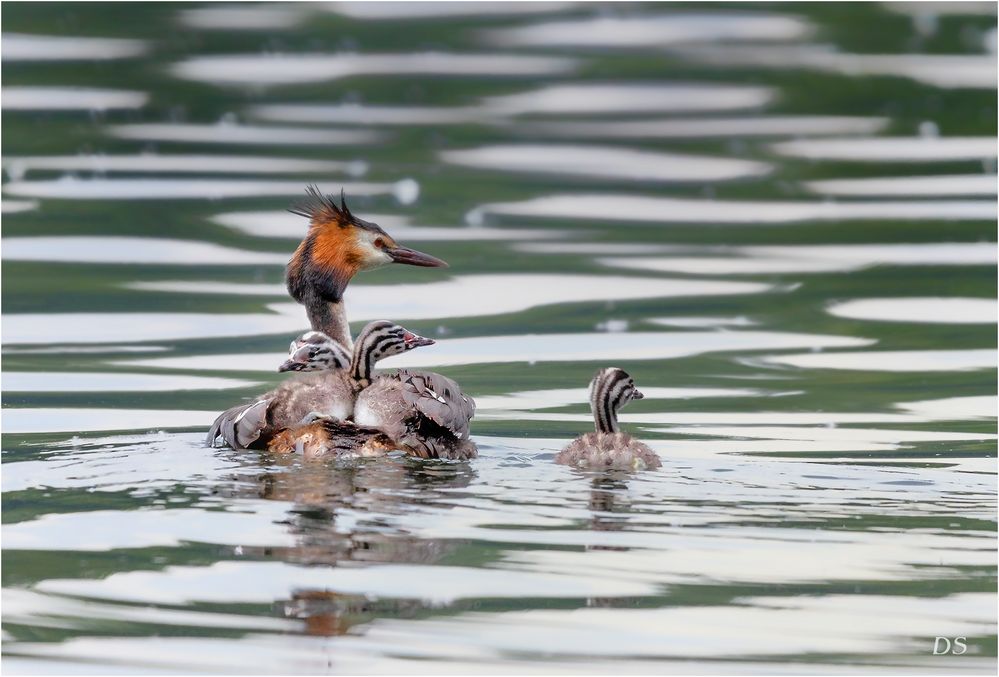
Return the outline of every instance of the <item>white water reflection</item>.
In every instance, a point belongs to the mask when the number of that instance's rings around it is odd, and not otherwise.
[[[382,106],[351,104],[332,105],[312,104],[270,104],[251,107],[247,112],[251,117],[262,120],[289,123],[405,126],[483,123],[496,115],[486,109],[477,107],[422,107]]]
[[[32,200],[4,200],[0,202],[0,213],[6,214],[11,213],[20,213],[34,210],[38,208],[39,202]]]
[[[301,181],[222,179],[169,179],[97,178],[79,179],[71,176],[55,180],[13,181],[3,185],[6,194],[28,197],[74,200],[219,199],[245,197],[278,196],[300,196],[303,189]],[[410,178],[392,184],[384,183],[342,183],[338,187],[353,195],[392,195],[401,201],[411,202],[416,199],[412,192],[415,182]]]
[[[726,317],[704,316],[699,316],[695,317],[679,317],[651,318],[646,321],[652,324],[663,326],[667,326],[687,328],[702,328],[715,327],[720,328],[738,326],[738,327],[753,326],[758,323],[744,316]]]
[[[298,628],[294,620],[189,610],[175,610],[114,604],[101,604],[91,600],[78,600],[56,595],[48,595],[22,588],[6,587],[1,591],[5,617],[8,623],[69,630],[84,630],[96,620],[101,623],[114,622],[137,624],[159,624],[178,627],[195,627],[292,632]],[[19,674],[16,670],[10,674]]]
[[[207,313],[108,312],[92,313],[20,313],[3,315],[3,342],[5,347],[10,344],[77,344],[114,343],[122,341],[166,341],[195,338],[211,338],[271,334],[285,334],[294,335],[308,328],[308,322],[303,309],[299,317],[291,318],[278,314],[237,314],[223,315]],[[71,336],[66,333],[66,326],[74,327]]]
[[[958,243],[843,245],[712,247],[693,248],[702,256],[632,257],[597,257],[597,261],[603,265],[634,270],[680,273],[698,275],[744,275],[792,273],[803,274],[830,272],[848,272],[880,265],[906,266],[911,265],[988,265],[996,263],[996,252],[993,243]],[[599,246],[593,246],[595,254]]]
[[[207,430],[219,412],[213,411],[133,409],[111,408],[22,408],[4,407],[0,413],[4,432],[10,434],[61,432],[82,432],[128,430],[156,430],[197,427]]]
[[[779,142],[772,145],[772,149],[780,155],[817,160],[829,160],[863,162],[941,162],[966,160],[974,161],[997,157],[997,140],[993,137],[928,137],[835,138],[831,139],[801,139]]]
[[[493,77],[558,75],[573,72],[577,68],[578,60],[573,58],[503,54],[423,52],[417,53],[383,54],[344,53],[340,54],[257,54],[194,56],[181,61],[171,67],[172,74],[178,78],[220,85],[258,88],[268,86],[322,82],[358,76],[404,76],[408,75]]]
[[[764,107],[774,99],[775,93],[770,87],[705,83],[657,83],[653,84],[621,82],[615,83],[555,84],[520,93],[487,97],[483,101],[483,106],[490,110],[507,114],[572,115],[623,113],[629,114],[659,112],[729,111]]]
[[[4,32],[0,41],[0,57],[4,61],[95,61],[131,58],[145,54],[149,49],[145,41],[132,39],[62,36],[10,33]]]
[[[486,17],[512,15],[541,14],[557,12],[578,6],[579,2],[464,2],[460,1],[450,2],[371,2],[337,1],[322,4],[323,9],[354,19],[367,20],[402,20],[437,19],[455,17]]]
[[[598,258],[597,262],[606,266],[634,270],[702,275],[748,275],[794,273],[810,273],[837,272],[860,268],[860,264],[847,264],[834,260],[810,259],[799,259],[776,257],[704,256],[706,257],[612,257]]]
[[[997,214],[995,200],[936,200],[841,202],[715,200],[611,194],[556,194],[521,201],[483,204],[470,211],[465,219],[472,223],[479,223],[488,215],[534,218],[672,223],[719,223],[742,224],[791,223],[815,221],[876,220],[884,219],[927,220],[994,220]]]
[[[249,4],[227,3],[219,5],[190,8],[181,10],[178,15],[179,24],[201,30],[240,31],[273,31],[279,29],[292,29],[304,21],[309,13],[304,7],[290,4],[268,4],[257,2]]]
[[[259,604],[292,598],[297,589],[335,590],[341,594],[360,594],[375,598],[417,599],[439,605],[469,598],[512,598],[531,597],[558,598],[635,596],[652,594],[655,589],[651,584],[592,575],[521,571],[518,576],[516,589],[508,585],[509,574],[503,570],[442,565],[432,566],[390,564],[364,566],[306,567],[280,562],[219,562],[207,567],[169,567],[162,571],[117,573],[100,580],[48,579],[35,587],[42,592],[150,604],[186,605],[201,602]],[[175,583],[178,578],[186,581],[185,589],[179,590]]]
[[[168,492],[179,483],[206,494],[251,462],[252,456],[239,452],[212,451],[206,448],[203,432],[187,433],[166,432],[158,428],[155,433],[119,434],[97,437],[76,436],[63,442],[45,446],[44,453],[22,460],[5,463],[2,479],[4,492],[24,491],[31,489],[84,489],[93,493],[124,493],[137,498],[147,498],[156,491]],[[117,425],[111,425],[110,429],[128,429],[130,410],[119,410]],[[174,427],[208,427],[199,420],[191,425]],[[53,419],[52,432],[60,429],[59,419]],[[167,412],[158,412],[163,420],[168,420]],[[75,410],[69,409],[66,414],[72,419]],[[212,501],[206,500],[204,508],[210,506]]]
[[[565,236],[568,232],[551,229],[524,229],[514,228],[419,226],[411,225],[409,218],[401,215],[365,213],[365,220],[378,224],[400,242],[421,241],[488,241],[495,240],[518,241],[544,239],[555,239]],[[303,236],[306,226],[302,218],[286,211],[234,212],[223,213],[208,218],[213,222],[243,233],[257,237],[297,240]]]
[[[170,375],[156,375],[133,373],[63,372],[42,372],[38,371],[24,372],[5,370],[2,383],[3,392],[150,392],[240,388],[255,385],[256,382],[236,379]]]
[[[999,407],[999,398],[993,395],[981,396],[956,397],[903,403],[898,403],[897,407],[917,415],[939,420],[963,420],[996,418]]]
[[[514,336],[490,336],[449,339],[439,342],[440,350],[413,351],[392,359],[391,367],[438,367],[473,364],[524,363],[532,364],[545,362],[588,361],[596,362],[674,359],[715,352],[740,352],[799,347],[806,348],[860,347],[874,343],[868,339],[812,334],[754,331],[702,332],[666,332],[621,333],[610,336],[606,333],[553,334],[522,334]],[[273,371],[286,355],[278,353],[246,353],[116,361],[121,365],[161,368],[226,371]]]
[[[42,236],[3,238],[3,260],[16,261],[42,261],[72,263],[111,263],[131,265],[158,264],[193,266],[220,265],[249,265],[256,264],[285,265],[288,261],[290,253],[255,252],[228,247],[212,243],[161,238],[105,236]]]
[[[809,69],[859,78],[873,76],[899,77],[941,88],[968,88],[995,89],[997,78],[996,58],[990,54],[931,54],[919,53],[897,54],[856,54],[839,52],[833,47],[825,45],[790,46],[716,46],[709,49],[701,47],[683,48],[682,53],[685,58],[708,64],[742,68]]]
[[[483,396],[476,397],[476,406],[479,413],[489,410],[530,410],[556,408],[576,404],[589,402],[589,393],[587,388],[568,388],[561,389],[535,390],[509,393],[505,395]],[[706,398],[723,397],[759,397],[768,394],[761,390],[746,388],[678,388],[647,386],[642,383],[641,390],[645,400]]]
[[[564,47],[646,49],[679,43],[745,41],[782,41],[803,39],[812,33],[810,25],[801,19],[785,15],[757,13],[727,13],[714,12],[710,14],[680,13],[670,15],[598,16],[491,30],[485,36],[490,43],[510,47]]]
[[[473,317],[518,312],[544,305],[665,298],[763,293],[771,289],[768,284],[709,280],[688,280],[587,275],[533,274],[503,275],[460,275],[446,280],[407,286],[417,293],[400,294],[401,285],[372,285],[352,284],[346,298],[350,316],[357,321],[391,317],[399,320],[450,317]],[[134,282],[129,287],[145,290],[185,293],[251,294],[287,298],[284,284],[244,284],[186,281]],[[272,304],[271,309],[290,316],[300,316],[296,303]],[[449,299],[445,307],[436,301],[441,298]],[[497,289],[503,289],[503,295],[494,294]],[[482,298],[489,298],[491,303],[483,304]]]
[[[309,129],[298,127],[259,126],[235,124],[145,123],[112,125],[105,130],[111,135],[119,138],[152,141],[209,144],[327,146],[370,144],[380,140],[382,136],[376,132],[351,129]]]
[[[596,122],[563,120],[556,122],[518,122],[518,128],[554,137],[597,138],[729,138],[758,137],[817,136],[853,134],[873,134],[883,130],[888,124],[888,118],[832,116],[757,116],[733,118],[702,118],[682,119],[674,118],[627,120],[609,120]]]
[[[760,293],[770,289],[769,284],[706,280],[679,280],[576,275],[470,275],[419,285],[419,296],[399,295],[397,285],[351,285],[347,303],[351,319],[359,321],[391,317],[397,320],[479,316],[518,312],[541,305],[561,303]],[[309,326],[303,307],[293,303],[271,304],[271,313],[245,314],[173,313],[23,313],[3,315],[4,344],[34,344],[66,341],[65,326],[74,326],[72,343],[97,343],[131,341],[160,341],[173,339],[297,333]],[[250,294],[285,298],[287,293],[282,284],[244,284],[201,281],[130,283],[129,288],[187,293]],[[178,259],[198,255],[208,258],[211,263],[222,261],[285,264],[288,254],[246,252],[208,245],[188,250],[185,244]],[[45,247],[32,248],[33,256],[52,256]],[[109,252],[97,247],[94,256],[107,260]],[[433,300],[442,297],[450,299],[445,307]],[[501,297],[493,293],[498,287],[506,291]],[[486,295],[494,300],[489,305],[481,302]],[[265,369],[272,371],[284,358]],[[162,255],[158,252],[149,252],[150,258]],[[67,257],[76,249],[65,248]]]
[[[36,111],[41,110],[64,111],[102,111],[114,109],[135,109],[143,107],[148,101],[149,97],[145,92],[124,90],[72,87],[14,86],[5,86],[0,91],[4,110]]]
[[[245,174],[300,174],[332,172],[345,173],[355,176],[363,175],[367,168],[366,163],[359,161],[314,160],[299,158],[278,158],[266,156],[217,155],[160,155],[156,154],[118,155],[92,154],[94,155],[3,157],[3,168],[11,176],[18,179],[22,178],[25,172],[38,170],[84,171],[97,173],[118,172],[157,173],[222,173]]]
[[[273,547],[294,545],[294,538],[278,520],[285,516],[284,506],[274,501],[237,501],[232,511],[192,509],[160,509],[125,511],[107,511],[103,510],[66,513],[44,514],[32,520],[3,525],[1,529],[5,550],[54,550],[101,552],[119,548],[177,547],[186,541],[241,546]]]
[[[861,299],[834,303],[827,309],[830,314],[840,317],[874,321],[929,323],[938,324],[995,324],[999,318],[999,303],[995,299],[952,297],[900,297],[896,298],[883,298]]]
[[[998,365],[996,349],[971,349],[961,350],[866,351],[780,355],[759,358],[766,362],[808,369],[831,369],[879,372],[965,371],[994,368]]]
[[[838,428],[821,427],[748,425],[744,426],[693,427],[675,426],[663,430],[672,434],[740,438],[814,441],[827,443],[852,442],[856,441],[895,444],[915,442],[933,442],[987,440],[999,439],[998,435],[987,433],[974,433],[886,429]]]
[[[604,146],[515,144],[486,146],[468,149],[441,151],[440,156],[444,162],[469,167],[523,173],[537,173],[584,177],[646,181],[683,182],[711,182],[764,176],[773,169],[768,163],[732,158],[666,153]]]
[[[820,195],[855,197],[886,196],[896,197],[907,196],[915,197],[930,196],[963,196],[996,195],[999,178],[994,174],[974,174],[968,175],[913,176],[848,179],[836,179],[808,181],[803,184],[809,191]]]

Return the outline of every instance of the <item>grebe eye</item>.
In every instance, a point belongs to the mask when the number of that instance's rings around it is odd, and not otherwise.
[[[383,239],[379,237],[375,239],[373,243],[375,247],[380,249],[384,247],[384,243],[385,244]]]

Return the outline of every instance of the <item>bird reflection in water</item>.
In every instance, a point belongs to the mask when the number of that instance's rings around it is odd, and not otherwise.
[[[300,565],[324,567],[369,563],[433,564],[449,553],[453,545],[448,541],[412,535],[393,524],[393,516],[418,510],[429,504],[436,510],[447,509],[461,494],[454,491],[468,486],[477,475],[468,463],[423,461],[400,455],[346,462],[323,459],[310,460],[261,452],[258,460],[267,470],[258,475],[237,477],[232,489],[242,498],[259,498],[292,504],[285,522],[296,543],[291,547],[243,549],[243,556],[275,559]],[[332,589],[296,589],[289,600],[275,600],[274,609],[283,616],[303,620],[305,634],[331,636],[353,632],[376,617],[412,617],[426,607],[419,599],[371,599],[364,595],[343,593]],[[345,526],[337,525],[346,511],[366,516],[362,521],[344,520]]]

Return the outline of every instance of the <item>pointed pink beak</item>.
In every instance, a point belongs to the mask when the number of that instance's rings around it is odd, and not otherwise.
[[[405,331],[403,338],[407,350],[418,347],[425,346],[434,345],[435,341],[431,339],[423,337],[409,331]]]

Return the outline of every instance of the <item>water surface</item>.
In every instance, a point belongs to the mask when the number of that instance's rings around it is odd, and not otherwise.
[[[3,668],[10,673],[415,673],[995,674],[996,667],[996,16],[991,3],[708,5],[545,3],[339,3],[318,4],[10,4],[3,17]],[[448,269],[387,268],[360,274],[346,294],[353,329],[386,316],[438,341],[384,365],[436,368],[457,380],[480,404],[472,429],[482,457],[469,463],[420,462],[399,457],[341,465],[203,447],[203,433],[217,413],[280,382],[275,367],[307,318],[283,291],[283,267],[307,225],[285,210],[309,182],[346,195],[353,211],[452,264]],[[663,470],[639,475],[592,475],[553,464],[558,449],[591,426],[585,387],[596,368],[613,364],[631,371],[647,398],[624,409],[622,423],[663,457]],[[967,655],[932,656],[936,636],[967,637]]]

